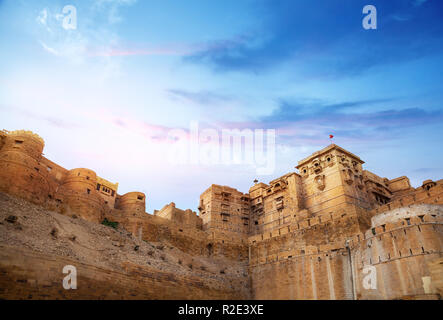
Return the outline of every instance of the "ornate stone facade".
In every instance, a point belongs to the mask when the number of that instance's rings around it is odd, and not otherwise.
[[[413,188],[406,176],[389,180],[363,169],[364,161],[350,152],[333,144],[298,162],[298,172],[291,172],[267,183],[255,183],[246,194],[227,186],[212,185],[201,194],[198,206],[199,215],[192,211],[178,209],[173,202],[151,215],[145,213],[146,195],[139,192],[131,192],[121,196],[117,193],[118,185],[99,177],[90,169],[67,170],[42,156],[44,141],[30,131],[1,131],[0,136],[0,190],[67,215],[75,215],[93,222],[101,222],[104,218],[118,222],[127,230],[142,240],[155,241],[165,237],[180,249],[193,254],[211,257],[224,256],[248,265],[250,284],[250,297],[258,299],[373,299],[436,298],[441,297],[441,260],[443,256],[443,180],[426,180],[419,188]],[[368,272],[376,278],[370,286],[365,285]]]

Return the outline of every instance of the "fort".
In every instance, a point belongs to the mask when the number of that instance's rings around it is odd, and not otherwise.
[[[166,299],[442,299],[443,292],[443,180],[427,180],[417,188],[412,187],[408,178],[404,176],[393,179],[385,178],[363,169],[364,160],[334,143],[298,162],[295,172],[290,172],[267,183],[257,182],[245,194],[229,186],[212,185],[202,193],[198,202],[198,213],[177,208],[173,202],[150,214],[146,212],[146,195],[140,192],[118,193],[118,184],[98,176],[93,170],[84,168],[66,169],[43,156],[44,140],[30,131],[4,131],[0,132],[0,190],[4,204],[13,203],[13,209],[0,209],[2,221],[0,225],[0,298],[19,298],[104,299],[115,298]],[[61,270],[68,262],[81,268],[78,290],[64,291],[61,285]],[[375,286],[364,286],[367,266],[372,267]],[[119,223],[117,232],[99,224],[105,220]],[[23,210],[21,227],[11,216],[17,216],[16,210]],[[25,242],[25,237],[35,237],[42,245]],[[38,230],[41,219],[45,219],[46,231],[42,233]],[[99,258],[111,248],[109,262]]]

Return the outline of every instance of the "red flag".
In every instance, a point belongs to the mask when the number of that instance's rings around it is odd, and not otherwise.
[[[329,137],[331,140],[334,136],[330,134]]]

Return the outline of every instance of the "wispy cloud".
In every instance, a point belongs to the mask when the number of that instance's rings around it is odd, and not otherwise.
[[[367,2],[359,0],[350,2],[336,1],[324,1],[314,8],[309,3],[289,0],[276,0],[274,1],[259,1],[255,9],[257,17],[263,21],[260,29],[251,31],[249,37],[245,37],[246,41],[235,46],[223,48],[210,48],[183,59],[188,62],[206,64],[218,72],[235,71],[262,73],[283,65],[302,76],[332,77],[355,76],[377,65],[395,64],[443,51],[443,24],[434,22],[439,20],[440,3],[436,1],[427,6],[422,5],[424,1],[416,1],[414,5],[398,0],[385,2],[377,1],[373,3],[380,10],[378,31],[365,31],[361,25],[362,14],[361,10]],[[402,14],[398,13],[398,8],[402,8]]]
[[[414,0],[413,3],[415,6],[420,6],[427,2],[429,0]]]
[[[137,1],[138,0],[95,0],[93,3],[93,9],[102,11],[107,12],[108,21],[110,24],[114,24],[119,23],[124,20],[123,18],[120,14],[120,8],[124,6],[130,6],[134,5]]]
[[[82,127],[81,125],[72,121],[68,121],[59,117],[53,116],[52,115],[38,114],[25,109],[14,106],[15,107],[0,104],[0,111],[2,108],[4,113],[19,113],[22,117],[26,118],[45,122],[49,125],[58,129],[77,129]]]
[[[233,101],[234,97],[227,95],[217,93],[208,91],[204,91],[194,92],[185,90],[175,89],[169,89],[167,92],[172,99],[176,100],[176,99],[189,101],[198,104],[209,106],[217,105],[228,102]]]
[[[56,5],[50,7],[46,7],[41,10],[36,18],[36,22],[41,28],[37,34],[38,40],[44,50],[49,53],[58,57],[67,59],[75,63],[82,63],[91,56],[104,56],[103,62],[105,66],[111,62],[108,58],[114,54],[107,55],[93,54],[99,52],[112,52],[113,48],[117,46],[119,41],[118,33],[114,30],[113,25],[122,21],[122,17],[118,14],[123,6],[130,6],[135,4],[137,0],[96,0],[88,3],[75,4],[78,24],[76,29],[72,29],[66,30],[63,26],[63,20],[65,17],[62,13],[63,7]],[[102,17],[107,16],[104,24]],[[115,64],[117,61],[111,61]]]
[[[424,167],[426,168],[419,168],[412,170],[413,172],[418,173],[426,174],[435,172],[443,169],[441,168],[430,168]]]
[[[429,110],[419,107],[398,109],[382,107],[395,99],[375,99],[373,100],[349,101],[337,103],[328,103],[324,101],[296,101],[280,100],[277,108],[270,115],[243,122],[226,122],[218,123],[219,127],[232,128],[271,128],[276,129],[279,143],[291,145],[315,145],[320,146],[326,144],[331,133],[350,144],[355,143],[385,142],[404,137],[409,129],[424,127],[431,124],[437,124],[443,122],[443,109]]]

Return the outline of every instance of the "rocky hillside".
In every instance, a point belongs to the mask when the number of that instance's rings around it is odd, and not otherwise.
[[[119,226],[115,228],[82,220],[74,215],[70,217],[50,211],[0,192],[0,298],[66,298],[73,299],[95,298],[178,299],[236,299],[249,298],[249,287],[246,265],[237,261],[229,260],[222,256],[209,257],[205,256],[194,256],[180,250],[169,243],[164,241],[152,242],[141,240]],[[78,275],[78,290],[64,290],[61,282],[65,276],[62,272],[63,266],[68,264],[76,266]]]

